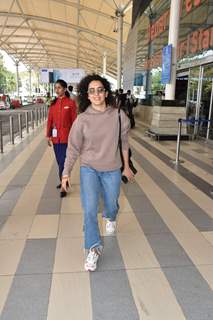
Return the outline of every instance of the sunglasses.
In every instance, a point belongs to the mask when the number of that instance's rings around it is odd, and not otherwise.
[[[97,88],[89,88],[88,90],[88,94],[90,95],[92,95],[99,94],[97,95],[105,93],[105,91],[106,91],[104,87],[99,87]]]

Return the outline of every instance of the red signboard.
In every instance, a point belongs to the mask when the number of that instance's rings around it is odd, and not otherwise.
[[[168,26],[169,22],[169,18],[170,10],[167,10],[158,20],[151,25],[149,26],[148,31],[148,40],[151,41],[158,37],[159,35],[165,31],[167,26]]]
[[[205,29],[200,29],[195,31],[188,35],[186,39],[180,42],[178,48],[178,58],[180,59],[187,55],[194,54],[201,51],[206,50],[212,47],[213,47],[213,26],[209,28],[204,30]]]
[[[185,0],[185,8],[187,13],[190,13],[192,9],[199,6],[200,5],[202,5],[200,4],[206,0]]]
[[[169,9],[163,13],[157,20],[148,27],[148,42],[152,41],[162,34],[166,29],[169,25],[170,9]],[[183,5],[181,7],[181,11],[182,13],[182,8],[185,8],[186,13],[188,14],[194,9],[201,5],[203,3],[208,1],[206,0],[181,0],[183,1]]]
[[[188,35],[186,39],[180,42],[178,46],[178,51],[177,53],[178,59],[182,59],[184,56],[188,56],[191,54],[193,54],[207,50],[213,47],[213,26],[209,28],[204,30],[205,29],[200,29],[195,31]],[[161,50],[152,55],[150,59],[145,60],[144,65],[144,70],[151,69],[158,67],[161,67],[162,63],[162,52]]]

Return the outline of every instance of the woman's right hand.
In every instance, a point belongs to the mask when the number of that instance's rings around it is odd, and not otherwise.
[[[48,137],[47,140],[48,146],[51,147],[52,147],[52,142],[51,138]]]
[[[61,189],[67,192],[68,192],[68,190],[70,186],[70,181],[68,176],[63,176],[62,179],[61,185]]]

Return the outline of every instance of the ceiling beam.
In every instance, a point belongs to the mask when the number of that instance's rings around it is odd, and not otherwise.
[[[115,16],[113,15],[108,14],[104,12],[98,10],[94,8],[83,5],[80,5],[79,8],[82,11],[86,11],[103,17],[111,20],[115,19]],[[73,7],[77,9],[78,9],[78,4],[76,3],[65,0],[50,0],[53,2],[59,3],[64,5],[67,6]],[[124,20],[124,24],[130,27],[132,25]],[[114,12],[113,13],[114,15]]]
[[[87,52],[87,51],[86,47],[84,50],[81,46],[78,53],[86,58],[93,59],[93,57],[96,61],[100,61],[100,64],[102,61],[102,56],[95,54],[93,53],[95,52]],[[21,58],[28,55],[34,54],[37,52],[42,52],[41,48],[35,48],[35,47],[37,43],[35,43],[35,45],[28,50],[25,54],[22,53],[24,48],[16,48],[16,53],[19,54],[20,54]],[[56,52],[61,53],[61,50],[59,46],[55,45],[49,45],[48,43],[47,47],[50,54],[54,54]],[[73,51],[72,49],[67,47],[63,47],[63,51],[69,53],[71,52],[74,53],[74,49]],[[25,43],[12,43],[10,44],[16,45],[16,44],[20,45],[21,44],[25,45]],[[59,50],[52,50],[49,48],[55,48]],[[110,63],[114,62],[114,60],[111,62],[108,63],[110,64]],[[76,51],[76,55],[77,57],[77,53]],[[109,61],[109,59],[107,60]],[[12,52],[11,53],[12,55]]]
[[[40,40],[37,34],[36,33],[36,32],[31,26],[28,20],[25,15],[21,5],[19,1],[20,0],[16,0],[16,3],[21,13],[20,14],[20,15],[25,21],[27,25],[31,31],[36,37],[39,41],[41,45],[48,54],[48,52],[47,50],[41,41]]]
[[[61,40],[57,40],[57,43],[64,44],[62,45],[67,45],[67,47],[63,46],[63,49],[72,50],[71,47],[77,48],[76,47],[76,45],[72,43],[69,43],[65,41]],[[90,47],[82,46],[81,44],[80,48],[85,50],[91,52],[91,54],[98,54],[96,55],[101,56],[97,50],[89,48]],[[19,41],[21,42],[15,41],[11,41],[13,42],[7,42],[8,44],[19,45],[23,45],[23,47],[26,43],[27,42]],[[52,42],[51,41],[55,43],[55,39],[51,38],[44,37],[40,37],[40,40],[48,41]],[[46,45],[49,46],[53,47],[57,47],[59,48],[60,46],[52,44],[51,44],[47,42]],[[18,37],[22,38],[25,36],[20,36]],[[38,44],[36,41],[34,44]],[[28,39],[27,35],[26,38]],[[32,42],[31,44],[33,44]],[[17,39],[17,36],[16,37]]]
[[[88,29],[84,27],[62,21],[61,21],[54,19],[40,16],[23,14],[19,13],[9,12],[11,13],[1,11],[0,14],[0,16],[6,16],[18,18],[23,18],[23,17],[28,21],[38,21],[42,22],[56,25],[68,28],[69,29],[74,29],[74,30],[87,33],[104,40],[115,44],[117,43],[117,40],[103,34],[90,29]]]
[[[47,33],[60,36],[60,38],[63,37],[66,39],[69,35],[68,35],[65,33],[53,30],[47,29],[37,28],[36,31],[40,33]],[[113,52],[116,54],[116,45],[115,47],[113,43],[114,48],[111,48],[107,46],[102,44],[98,44],[98,45],[100,48],[100,50],[105,50]],[[80,38],[80,42],[82,42],[89,43],[91,46],[91,41],[86,38],[83,38],[85,39]],[[16,27],[12,25],[9,25],[4,28],[6,29],[13,29]],[[15,35],[14,37],[18,38],[19,37],[29,37],[25,35]],[[30,29],[26,27],[24,27],[20,28],[20,29],[28,31]],[[77,40],[77,36],[71,35],[70,37],[73,39]],[[6,35],[4,36],[3,34],[2,38],[6,37]],[[54,40],[56,41],[55,38]],[[68,41],[67,43],[69,43]],[[42,37],[41,38],[42,40]]]

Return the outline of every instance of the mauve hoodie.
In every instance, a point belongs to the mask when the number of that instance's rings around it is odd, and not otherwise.
[[[108,106],[104,112],[95,110],[93,107],[89,106],[86,111],[80,114],[74,122],[70,131],[68,141],[68,145],[64,167],[63,176],[68,175],[69,177],[76,160],[80,155],[80,165],[83,166],[92,168],[98,171],[111,171],[119,169],[121,166],[121,160],[118,146],[119,134],[119,120],[118,109]],[[130,127],[130,123],[128,118],[125,113],[121,110],[121,132],[122,146],[123,150],[128,150],[129,146],[128,141],[128,134]]]

